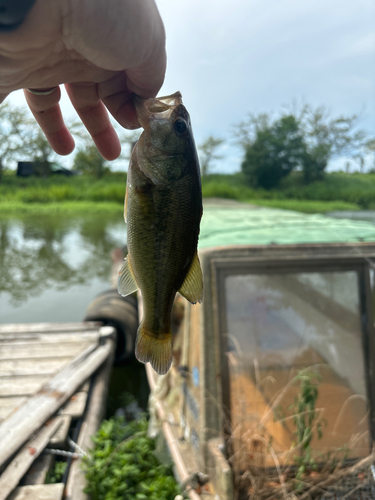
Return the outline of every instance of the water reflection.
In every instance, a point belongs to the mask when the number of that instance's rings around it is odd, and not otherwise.
[[[121,214],[73,216],[53,215],[26,216],[19,218],[0,218],[0,321],[9,320],[9,309],[18,308],[44,294],[50,299],[52,293],[74,291],[76,286],[84,294],[94,282],[101,289],[109,288],[109,276],[111,265],[110,253],[113,248],[124,244],[126,236],[125,225]]]

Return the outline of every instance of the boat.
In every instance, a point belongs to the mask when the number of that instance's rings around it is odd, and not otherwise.
[[[374,292],[375,227],[367,222],[334,219],[330,217],[256,207],[229,201],[209,200],[204,206],[199,243],[199,255],[204,279],[204,298],[202,304],[192,305],[178,295],[173,310],[173,364],[167,375],[158,376],[148,364],[146,370],[151,390],[150,407],[152,426],[162,430],[175,466],[176,476],[192,500],[217,499],[375,498],[375,475],[373,447],[375,430],[375,363],[373,310]],[[139,296],[138,307],[141,320],[142,302]]]

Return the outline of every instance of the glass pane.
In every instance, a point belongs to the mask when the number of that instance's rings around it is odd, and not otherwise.
[[[228,276],[225,283],[228,344],[227,345],[230,379],[231,418],[235,439],[243,442],[243,436],[250,436],[263,430],[263,443],[271,443],[281,462],[286,462],[291,455],[290,449],[298,443],[297,420],[302,408],[306,417],[304,426],[308,427],[308,417],[312,416],[311,448],[319,453],[317,460],[323,460],[326,453],[339,450],[350,458],[369,454],[369,444],[366,395],[357,272],[322,272]],[[317,395],[312,406],[308,406],[307,399],[317,389]],[[318,430],[322,432],[322,438],[318,440]],[[306,389],[303,396],[302,380]]]

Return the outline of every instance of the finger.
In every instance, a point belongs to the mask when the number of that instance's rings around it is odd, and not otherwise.
[[[111,161],[117,158],[121,152],[121,146],[117,135],[109,119],[108,114],[97,92],[96,84],[89,84],[73,83],[65,85],[67,92],[72,103],[83,123],[90,134],[101,155],[107,160]]]
[[[125,72],[120,73],[107,81],[98,84],[98,95],[114,118],[117,120],[120,125],[128,129],[135,129],[140,127],[132,100],[132,91],[128,90],[126,84],[127,80],[127,76]]]
[[[1,104],[5,101],[6,97],[10,94],[0,94],[0,104]]]
[[[34,95],[25,89],[24,92],[28,105],[37,122],[43,131],[49,143],[54,151],[61,155],[69,155],[74,149],[75,144],[73,138],[66,126],[64,122],[59,104],[61,93],[58,86],[56,90],[49,95]]]
[[[165,44],[165,35],[163,25],[159,26],[159,35],[151,53],[147,60],[138,66],[127,69],[127,88],[138,95],[145,98],[155,97],[159,91],[163,84],[165,76],[167,62]]]

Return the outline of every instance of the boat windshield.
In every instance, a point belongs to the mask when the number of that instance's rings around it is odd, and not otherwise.
[[[230,416],[235,449],[245,441],[251,449],[252,435],[260,436],[263,443],[270,443],[280,462],[287,462],[293,454],[290,450],[301,450],[301,425],[308,429],[304,439],[316,453],[317,460],[323,460],[334,453],[343,458],[364,456],[369,454],[368,408],[363,353],[358,271],[329,272],[325,271],[315,272],[247,274],[230,275],[225,277],[226,329],[225,343],[229,374],[229,390]],[[264,465],[272,465],[275,459],[274,455]]]

